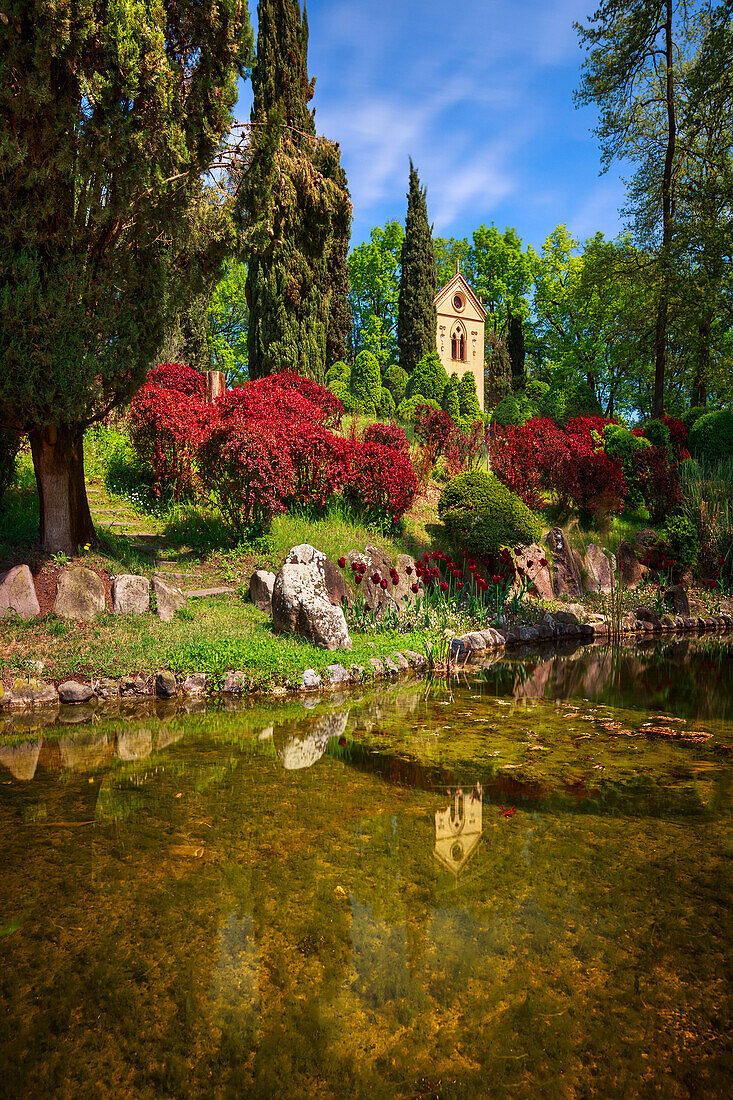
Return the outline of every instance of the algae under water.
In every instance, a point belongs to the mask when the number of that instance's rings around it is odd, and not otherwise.
[[[729,901],[730,897],[733,710],[733,646],[709,640],[669,641],[627,651],[588,647],[523,655],[468,672],[454,683],[408,681],[355,692],[261,704],[63,708],[48,726],[38,715],[0,716],[0,1095],[16,1097],[718,1097],[732,1094]]]

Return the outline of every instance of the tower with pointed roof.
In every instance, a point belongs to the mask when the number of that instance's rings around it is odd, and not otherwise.
[[[484,410],[484,343],[486,310],[461,271],[458,263],[456,273],[437,293],[435,299],[437,319],[436,346],[444,367],[449,376],[455,372],[461,377],[469,371],[474,375],[480,407]]]

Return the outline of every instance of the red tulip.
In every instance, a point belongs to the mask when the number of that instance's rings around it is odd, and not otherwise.
[[[362,576],[360,574],[356,574],[354,577],[354,582],[357,586],[358,585],[360,584],[362,580]]]
[[[346,565],[346,561],[345,557],[342,557],[338,559],[338,563],[339,567],[343,569]]]
[[[388,585],[387,586],[387,581],[383,578],[380,583],[383,590],[386,590]]]
[[[445,581],[441,581],[440,584],[440,590],[444,592],[448,590],[448,585]]]
[[[416,584],[412,584],[411,589],[412,592],[416,594],[419,590],[419,586],[415,583]]]
[[[412,575],[413,569],[411,566],[407,566],[409,567],[406,567],[406,573],[409,577],[410,576]]]

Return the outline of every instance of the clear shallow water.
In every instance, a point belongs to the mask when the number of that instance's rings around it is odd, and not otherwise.
[[[452,687],[404,682],[359,695],[187,714],[154,704],[122,715],[70,711],[52,727],[38,727],[38,715],[7,721],[0,750],[0,1096],[502,1097],[727,1096],[732,1091],[730,898],[733,713],[733,650],[707,639],[698,645],[678,641],[620,655],[587,648],[549,659],[530,654],[474,673]]]

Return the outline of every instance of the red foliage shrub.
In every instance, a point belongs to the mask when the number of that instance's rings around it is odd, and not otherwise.
[[[198,486],[195,459],[197,448],[204,439],[210,410],[197,394],[178,389],[165,389],[148,380],[134,398],[128,416],[131,440],[138,453],[152,470],[152,489],[159,496],[166,490],[171,489],[175,499],[194,493]]]
[[[431,450],[436,457],[442,453],[455,426],[454,422],[448,412],[436,410],[427,405],[419,405],[416,409],[414,428],[415,438],[427,449]]]
[[[670,434],[670,440],[675,457],[679,460],[691,457],[687,447],[689,436],[688,428],[682,420],[677,418],[667,416],[663,416],[659,419],[668,427]]]
[[[292,495],[294,487],[293,469],[289,454],[278,437],[261,424],[231,417],[224,419],[219,418],[198,451],[202,480],[209,494],[240,536],[267,532],[275,515],[285,510],[285,500]]]
[[[149,371],[145,381],[163,389],[174,390],[192,396],[197,396],[203,399],[206,395],[206,380],[203,374],[186,364],[170,363],[162,363]]]
[[[635,453],[633,457],[636,481],[649,511],[652,523],[659,524],[682,503],[682,493],[677,469],[670,459],[665,447],[650,447]]]
[[[345,439],[330,432],[322,426],[287,422],[279,434],[282,444],[288,451],[292,465],[294,477],[293,491],[287,502],[323,509],[333,498],[341,493],[349,477],[351,454],[354,446]]]
[[[369,424],[364,433],[363,439],[364,443],[377,443],[385,446],[389,446],[406,454],[409,454],[409,442],[403,429],[396,424],[381,422]]]
[[[377,443],[368,442],[355,445],[352,456],[351,471],[344,494],[349,501],[369,518],[394,525],[399,521],[414,499],[417,488],[417,480],[410,458],[403,452]]]
[[[556,492],[559,470],[565,466],[569,457],[568,438],[551,418],[534,417],[523,425],[508,427],[498,432],[491,447],[491,468],[496,475],[531,508],[535,509],[543,505],[545,494]]]
[[[343,413],[343,405],[329,390],[310,380],[291,373],[283,372],[250,382],[227,392],[218,404],[233,412],[237,411],[249,419],[255,419],[278,427],[287,421],[299,421],[305,424],[320,424],[326,426],[338,427]]]
[[[444,447],[444,453],[449,473],[451,477],[470,467],[476,460],[486,444],[486,429],[484,423],[476,421],[467,432],[455,425]]]
[[[568,463],[563,473],[567,495],[572,502],[578,509],[588,512],[596,519],[622,511],[626,490],[626,483],[622,467],[603,452],[579,455],[575,460]]]

